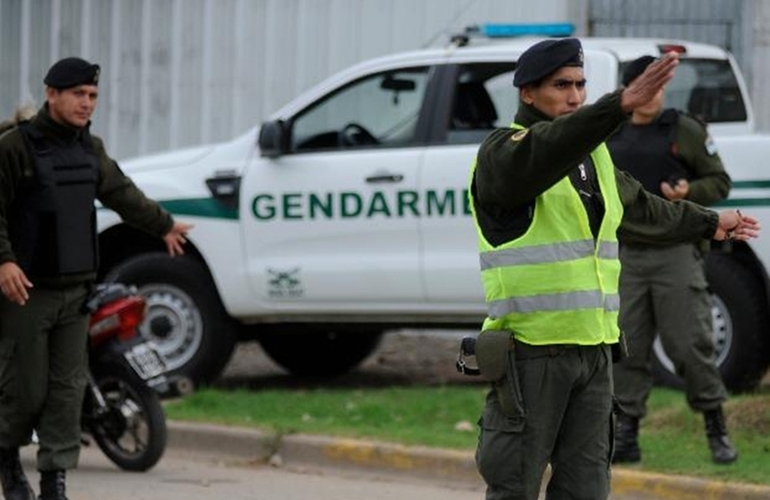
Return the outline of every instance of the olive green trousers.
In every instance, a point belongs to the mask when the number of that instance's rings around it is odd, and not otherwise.
[[[505,390],[512,390],[519,404],[513,405],[520,411],[504,413],[498,395],[501,387],[498,383],[489,394],[479,423],[480,431],[476,460],[479,471],[487,485],[486,500],[537,500],[547,465],[551,464],[551,475],[546,492],[547,500],[604,500],[609,496],[610,473],[610,458],[612,451],[612,403],[611,354],[609,345],[589,346],[533,346],[517,343],[510,354],[509,383]]]
[[[28,301],[23,307],[0,297],[0,447],[13,448],[29,444],[33,429],[37,431],[39,442],[36,467],[41,471],[73,468],[77,466],[81,440],[80,421],[82,404],[87,377],[87,328],[88,316],[79,311],[89,291],[88,285],[81,285],[58,289],[32,287]]]
[[[695,411],[711,410],[721,405],[727,397],[726,389],[716,366],[712,327],[711,301],[705,276],[705,264],[701,249],[692,243],[666,247],[621,247],[620,304],[619,324],[627,342],[628,356],[614,366],[615,394],[623,412],[636,417],[643,417],[646,413],[646,402],[653,384],[652,368],[653,344],[656,334],[660,336],[663,347],[674,364],[677,374],[684,379],[688,404]]]

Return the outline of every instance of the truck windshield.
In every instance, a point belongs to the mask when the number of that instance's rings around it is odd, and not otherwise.
[[[665,95],[665,106],[681,109],[699,117],[708,123],[738,122],[747,120],[746,108],[739,85],[728,60],[681,58],[674,79],[667,85]],[[625,63],[620,66],[621,75],[625,67]]]

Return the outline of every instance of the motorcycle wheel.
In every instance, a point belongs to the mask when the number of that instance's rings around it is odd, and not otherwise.
[[[89,431],[99,447],[109,459],[122,469],[130,471],[147,471],[159,461],[165,450],[167,439],[167,431],[164,413],[157,393],[137,377],[129,376],[123,366],[110,366],[99,370],[94,376],[97,384],[103,395],[107,405],[106,413],[90,419]]]

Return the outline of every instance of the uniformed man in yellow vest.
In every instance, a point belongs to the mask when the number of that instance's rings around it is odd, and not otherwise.
[[[487,500],[537,499],[546,465],[552,465],[546,499],[606,499],[609,493],[612,421],[612,349],[619,344],[618,237],[619,233],[645,241],[676,242],[731,238],[748,239],[758,234],[758,220],[734,211],[714,212],[688,202],[672,203],[648,193],[633,177],[615,169],[603,141],[638,107],[648,102],[672,77],[679,58],[671,53],[652,64],[630,86],[604,96],[593,105],[583,106],[586,96],[582,46],[578,39],[551,39],[535,44],[521,55],[513,80],[521,100],[511,129],[495,129],[481,145],[470,181],[470,201],[478,234],[482,280],[489,312],[475,350],[480,369],[494,381],[479,423],[480,434],[476,457],[479,470],[487,485]]]

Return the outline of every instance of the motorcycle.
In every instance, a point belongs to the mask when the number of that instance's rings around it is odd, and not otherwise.
[[[90,445],[89,434],[104,454],[121,469],[132,471],[147,471],[159,461],[165,450],[167,439],[165,416],[160,401],[160,395],[169,389],[165,363],[152,342],[145,341],[139,334],[137,328],[144,318],[146,311],[145,299],[134,288],[118,283],[99,284],[84,306],[85,311],[91,314],[89,325],[89,370],[87,388],[83,403],[81,423],[84,445]]]

